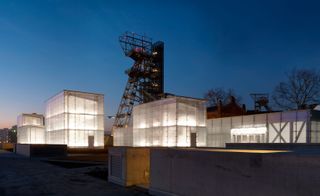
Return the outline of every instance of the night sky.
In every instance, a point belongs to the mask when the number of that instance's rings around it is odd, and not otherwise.
[[[115,114],[127,80],[124,71],[132,65],[133,61],[124,56],[117,37],[126,31],[149,35],[154,41],[161,40],[165,42],[165,91],[182,95],[202,98],[206,90],[217,87],[232,88],[242,97],[248,108],[252,108],[253,103],[248,95],[253,92],[264,92],[271,93],[275,85],[284,79],[284,74],[294,68],[317,68],[320,63],[320,4],[315,1],[238,1],[203,1],[199,0],[189,1],[129,1],[49,0],[30,1],[0,0],[0,128],[15,125],[17,116],[21,113],[44,113],[44,101],[63,89],[68,89],[101,93],[105,94],[105,110],[107,116]]]

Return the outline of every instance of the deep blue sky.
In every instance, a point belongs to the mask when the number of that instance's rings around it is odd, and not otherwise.
[[[63,89],[70,89],[97,92],[105,94],[106,115],[115,114],[127,80],[124,70],[131,66],[132,61],[124,56],[118,41],[118,36],[127,31],[146,34],[156,40],[165,41],[165,91],[185,96],[202,97],[206,90],[217,87],[232,88],[241,95],[248,108],[253,107],[248,93],[257,92],[271,92],[276,84],[283,79],[285,73],[294,67],[317,68],[320,63],[320,5],[315,1],[220,1],[203,1],[199,0],[189,1],[125,1],[49,0],[29,1],[1,0],[0,6],[0,127],[6,127],[15,124],[17,114],[32,112],[44,113],[44,101],[51,96]]]

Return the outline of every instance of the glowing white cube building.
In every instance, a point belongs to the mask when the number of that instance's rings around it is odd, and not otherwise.
[[[46,124],[46,140],[47,144],[65,144],[72,148],[104,148],[104,95],[100,94],[66,90],[65,90],[51,98],[46,103],[46,112],[45,116]]]
[[[113,142],[114,146],[133,146],[133,132],[132,121],[128,127],[123,127],[113,128]]]
[[[127,137],[132,137],[132,146],[154,146],[177,147],[204,146],[206,145],[206,115],[205,100],[183,97],[170,97],[168,98],[138,105],[133,108],[133,129],[119,130],[115,129],[114,134],[114,146],[121,146],[123,142],[131,139]],[[132,130],[132,134],[128,133]]]
[[[225,147],[227,143],[320,143],[320,111],[314,110],[294,110],[292,111],[288,111],[267,113],[248,115],[209,119],[207,121],[207,147]]]
[[[45,142],[45,134],[44,121],[44,117],[43,115],[32,113],[34,114],[22,114],[18,116],[17,123],[17,143],[24,144],[44,144]]]

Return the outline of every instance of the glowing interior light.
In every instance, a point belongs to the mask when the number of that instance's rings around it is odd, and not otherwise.
[[[142,124],[141,122],[139,128],[147,128],[147,127],[146,123],[142,122]]]
[[[171,120],[164,120],[163,122],[163,126],[173,126],[177,125],[174,119],[169,119]]]
[[[204,101],[200,100],[181,97],[171,97],[168,98],[135,106],[133,109],[133,137],[132,135],[133,146],[162,146],[173,147],[177,146],[186,147],[190,146],[190,136],[191,132],[198,134],[198,130],[201,128],[205,128],[206,123],[205,120],[205,108]],[[205,135],[197,138],[197,143],[203,146],[206,142],[206,136]],[[123,145],[124,138],[119,138],[115,138],[114,146],[119,146]],[[121,137],[127,137],[125,136],[118,136]]]
[[[160,126],[160,122],[158,121],[154,122],[153,123],[153,127],[157,127]]]
[[[103,95],[83,92],[65,90],[47,101],[46,112],[46,136],[48,144],[66,144],[70,147],[87,147],[92,144],[95,147],[104,147],[104,106]]]
[[[18,115],[18,120],[17,125],[18,129],[17,130],[17,142],[23,144],[44,144],[45,142],[45,136],[44,119],[43,115],[35,114],[23,114],[19,116]]]
[[[249,135],[262,134],[266,134],[267,130],[267,128],[265,127],[244,127],[242,128],[235,128],[231,129],[231,134],[234,135]]]
[[[196,121],[195,117],[190,117],[192,116],[186,117],[187,116],[182,116],[178,118],[178,120],[177,125],[182,126],[196,126]]]

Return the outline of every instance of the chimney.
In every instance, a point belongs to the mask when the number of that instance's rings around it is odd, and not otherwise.
[[[242,104],[242,114],[246,114],[246,105],[244,104]]]
[[[218,116],[221,117],[222,115],[222,102],[220,99],[218,102],[217,108],[218,112]]]

